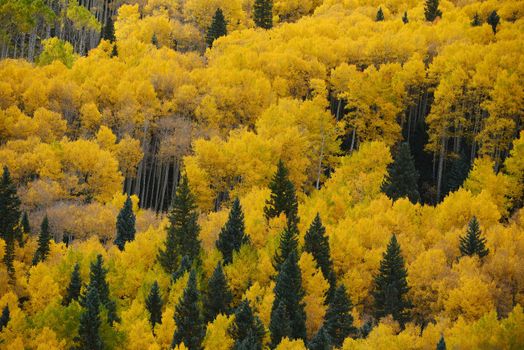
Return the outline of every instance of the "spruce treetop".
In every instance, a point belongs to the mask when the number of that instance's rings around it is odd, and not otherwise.
[[[468,225],[468,229],[464,237],[460,237],[460,251],[462,256],[470,256],[477,255],[480,259],[488,255],[489,251],[485,246],[486,240],[482,235],[480,228],[479,222],[475,216],[473,216]]]

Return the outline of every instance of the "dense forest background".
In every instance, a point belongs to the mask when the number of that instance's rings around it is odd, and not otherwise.
[[[524,271],[520,264],[524,258],[524,39],[524,1],[353,0],[210,0],[82,1],[0,0],[0,166],[4,167],[0,191],[0,310],[0,348],[161,349],[173,347],[195,349],[305,349],[435,349],[521,349],[524,343]]]

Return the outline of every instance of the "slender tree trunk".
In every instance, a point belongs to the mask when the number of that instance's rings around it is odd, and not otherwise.
[[[439,203],[441,198],[442,184],[443,169],[444,165],[444,161],[446,150],[446,144],[447,142],[446,137],[442,137],[439,155],[438,173],[437,180],[437,190],[436,203]]]

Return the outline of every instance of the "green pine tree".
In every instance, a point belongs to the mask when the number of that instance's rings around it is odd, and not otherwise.
[[[330,253],[329,240],[325,233],[325,228],[322,224],[319,213],[316,216],[305,235],[303,251],[304,251],[312,254],[318,266],[321,270],[325,279],[329,282],[330,288],[328,291],[328,296],[331,296],[336,286],[336,276],[334,271]]]
[[[478,13],[479,12],[476,12],[473,17],[472,21],[471,22],[471,26],[480,26],[482,25],[482,21]]]
[[[497,27],[500,22],[500,18],[496,11],[495,10],[491,12],[487,19],[487,22],[492,28],[493,33],[496,34],[497,30]]]
[[[230,335],[235,342],[232,350],[262,350],[265,333],[264,326],[258,317],[254,315],[248,300],[244,299],[236,309],[234,315],[235,315],[234,320],[228,331]]]
[[[159,251],[158,258],[161,265],[166,272],[171,274],[175,272],[179,266],[180,260],[186,254],[192,263],[199,259],[200,247],[199,233],[200,228],[197,222],[198,217],[197,208],[194,197],[190,190],[187,178],[184,176],[178,187],[176,195],[173,203],[173,207],[169,215],[169,226],[167,232],[167,237],[164,244],[164,248]]]
[[[407,283],[407,273],[401,251],[395,235],[393,235],[383,255],[383,258],[380,264],[379,274],[374,278],[374,289],[373,293],[374,301],[374,316],[377,319],[390,315],[403,326],[408,319],[408,313],[411,305],[406,295],[409,290]]]
[[[186,347],[190,350],[196,350],[201,349],[201,345],[205,332],[205,326],[202,319],[199,306],[199,302],[200,294],[197,287],[195,270],[191,270],[186,287],[180,300],[175,309],[174,318],[177,327],[174,333],[172,344],[172,348],[183,342]]]
[[[460,237],[460,251],[462,256],[471,256],[476,255],[480,258],[487,256],[490,250],[485,247],[486,239],[480,235],[482,235],[477,217],[473,216],[468,225],[467,234],[466,232],[465,236]]]
[[[341,347],[345,339],[351,334],[356,332],[356,329],[353,325],[353,317],[351,313],[352,304],[347,294],[345,286],[341,284],[336,289],[332,298],[329,303],[325,316],[325,321],[323,327],[326,331],[333,345],[337,347]]]
[[[228,314],[230,310],[230,307],[233,297],[228,285],[226,277],[223,271],[222,264],[219,262],[209,280],[207,291],[204,296],[203,301],[204,319],[206,322],[210,322],[214,320],[218,314]]]
[[[436,347],[436,350],[446,350],[446,344],[443,336],[442,335]]]
[[[33,259],[32,264],[35,265],[46,260],[50,250],[51,235],[49,231],[49,223],[47,214],[42,221],[40,233],[38,239],[38,247],[34,255]]]
[[[3,309],[0,318],[0,331],[7,326],[10,320],[10,312],[9,307],[7,304]]]
[[[255,0],[254,7],[253,18],[256,26],[262,28],[267,29],[271,29],[273,26],[273,0]]]
[[[425,7],[424,11],[426,20],[430,22],[433,22],[437,17],[441,17],[442,16],[442,12],[438,9],[439,4],[439,0],[426,0]]]
[[[281,213],[285,214],[289,225],[293,225],[296,226],[298,222],[298,204],[295,191],[295,187],[288,177],[288,171],[283,162],[279,160],[277,171],[274,175],[269,185],[271,192],[270,199],[266,201],[266,206],[264,209],[265,216],[268,220],[274,217],[278,217]]]
[[[8,168],[4,165],[2,179],[0,183],[0,236],[6,243],[4,257],[4,263],[11,278],[14,276],[14,268],[13,264],[14,258],[14,243],[15,239],[18,235],[19,230],[20,210],[20,201],[17,194],[17,190],[15,185],[12,181]]]
[[[149,293],[145,301],[146,308],[149,314],[149,321],[151,325],[154,335],[154,328],[156,324],[162,324],[162,309],[163,303],[161,298],[159,286],[155,280],[152,286]]]
[[[298,232],[296,226],[287,226],[282,233],[280,237],[279,246],[274,258],[273,265],[278,272],[281,266],[293,251],[298,256]]]
[[[324,327],[321,327],[317,333],[309,343],[308,346],[308,350],[331,350],[332,348],[331,339]]]
[[[72,272],[69,284],[63,302],[64,305],[69,305],[71,301],[79,299],[81,290],[82,282],[80,274],[80,267],[78,263],[76,263]]]
[[[132,202],[130,197],[128,196],[125,202],[123,207],[120,211],[117,218],[116,227],[116,238],[114,242],[122,252],[124,249],[126,242],[130,242],[134,240],[136,231],[135,226],[136,219],[132,207]]]
[[[411,202],[416,203],[421,199],[418,190],[418,184],[419,174],[415,166],[414,161],[407,143],[402,143],[396,156],[393,163],[388,168],[388,173],[382,187],[383,192],[389,197],[394,200],[404,197],[408,197]]]
[[[100,350],[104,348],[99,330],[101,325],[100,312],[100,301],[96,284],[91,282],[87,289],[84,305],[84,311],[80,317],[80,322],[77,340],[77,349],[82,350]]]
[[[22,215],[21,223],[22,229],[25,234],[31,234],[31,229],[28,217],[27,212],[24,211]]]
[[[206,36],[206,40],[207,46],[211,48],[214,41],[220,37],[227,35],[227,23],[221,9],[218,7],[212,19],[212,23],[208,29]]]
[[[181,277],[188,271],[191,269],[191,263],[190,258],[186,255],[184,255],[177,270],[172,274],[172,281],[175,282]]]
[[[106,21],[106,25],[103,27],[102,32],[102,39],[108,40],[112,43],[116,40],[115,35],[114,24],[113,20],[111,16],[108,16]]]
[[[386,20],[385,19],[384,14],[382,9],[381,8],[380,6],[377,12],[375,20],[377,22]]]
[[[274,311],[272,311],[271,316],[269,327],[271,338],[270,348],[275,349],[284,337],[292,338],[291,321],[284,302],[280,301],[276,307]]]
[[[14,239],[10,238],[12,239],[7,239],[5,242],[5,247],[4,256],[3,260],[10,278],[10,282],[14,282],[14,277],[15,271],[14,267],[15,249],[15,243]]]
[[[89,286],[93,285],[97,287],[99,302],[106,308],[108,315],[108,322],[110,325],[114,322],[120,322],[119,318],[116,312],[116,305],[114,301],[110,299],[110,295],[109,286],[106,280],[107,270],[103,265],[103,257],[99,254],[96,259],[96,261],[91,263],[90,268],[90,279]],[[81,303],[85,303],[83,299]]]
[[[302,300],[304,295],[304,291],[302,287],[301,272],[298,263],[298,259],[296,251],[292,251],[280,268],[278,272],[274,289],[275,297],[271,312],[271,323],[276,322],[272,319],[278,316],[278,308],[280,303],[283,303],[289,316],[291,331],[289,335],[290,339],[306,339],[306,326],[305,328],[306,315],[304,309],[304,304]]]
[[[458,157],[452,160],[450,165],[449,170],[446,175],[445,183],[445,187],[446,193],[453,192],[460,188],[467,177],[470,169],[470,164],[465,154],[462,151],[458,156]]]
[[[238,252],[243,244],[249,243],[249,237],[245,234],[244,215],[238,198],[236,198],[229,213],[228,220],[220,232],[216,244],[217,249],[222,253],[225,265],[231,263],[233,259],[233,252]]]
[[[406,24],[409,22],[407,11],[405,11],[402,18],[403,23]]]

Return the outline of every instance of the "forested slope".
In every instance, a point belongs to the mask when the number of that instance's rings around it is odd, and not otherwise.
[[[0,349],[201,349],[330,349],[456,349],[521,349],[524,345],[524,213],[522,207],[524,200],[524,3],[519,1],[290,1],[153,0],[137,2],[52,2],[0,0],[0,135],[0,166],[4,167],[0,191]]]

